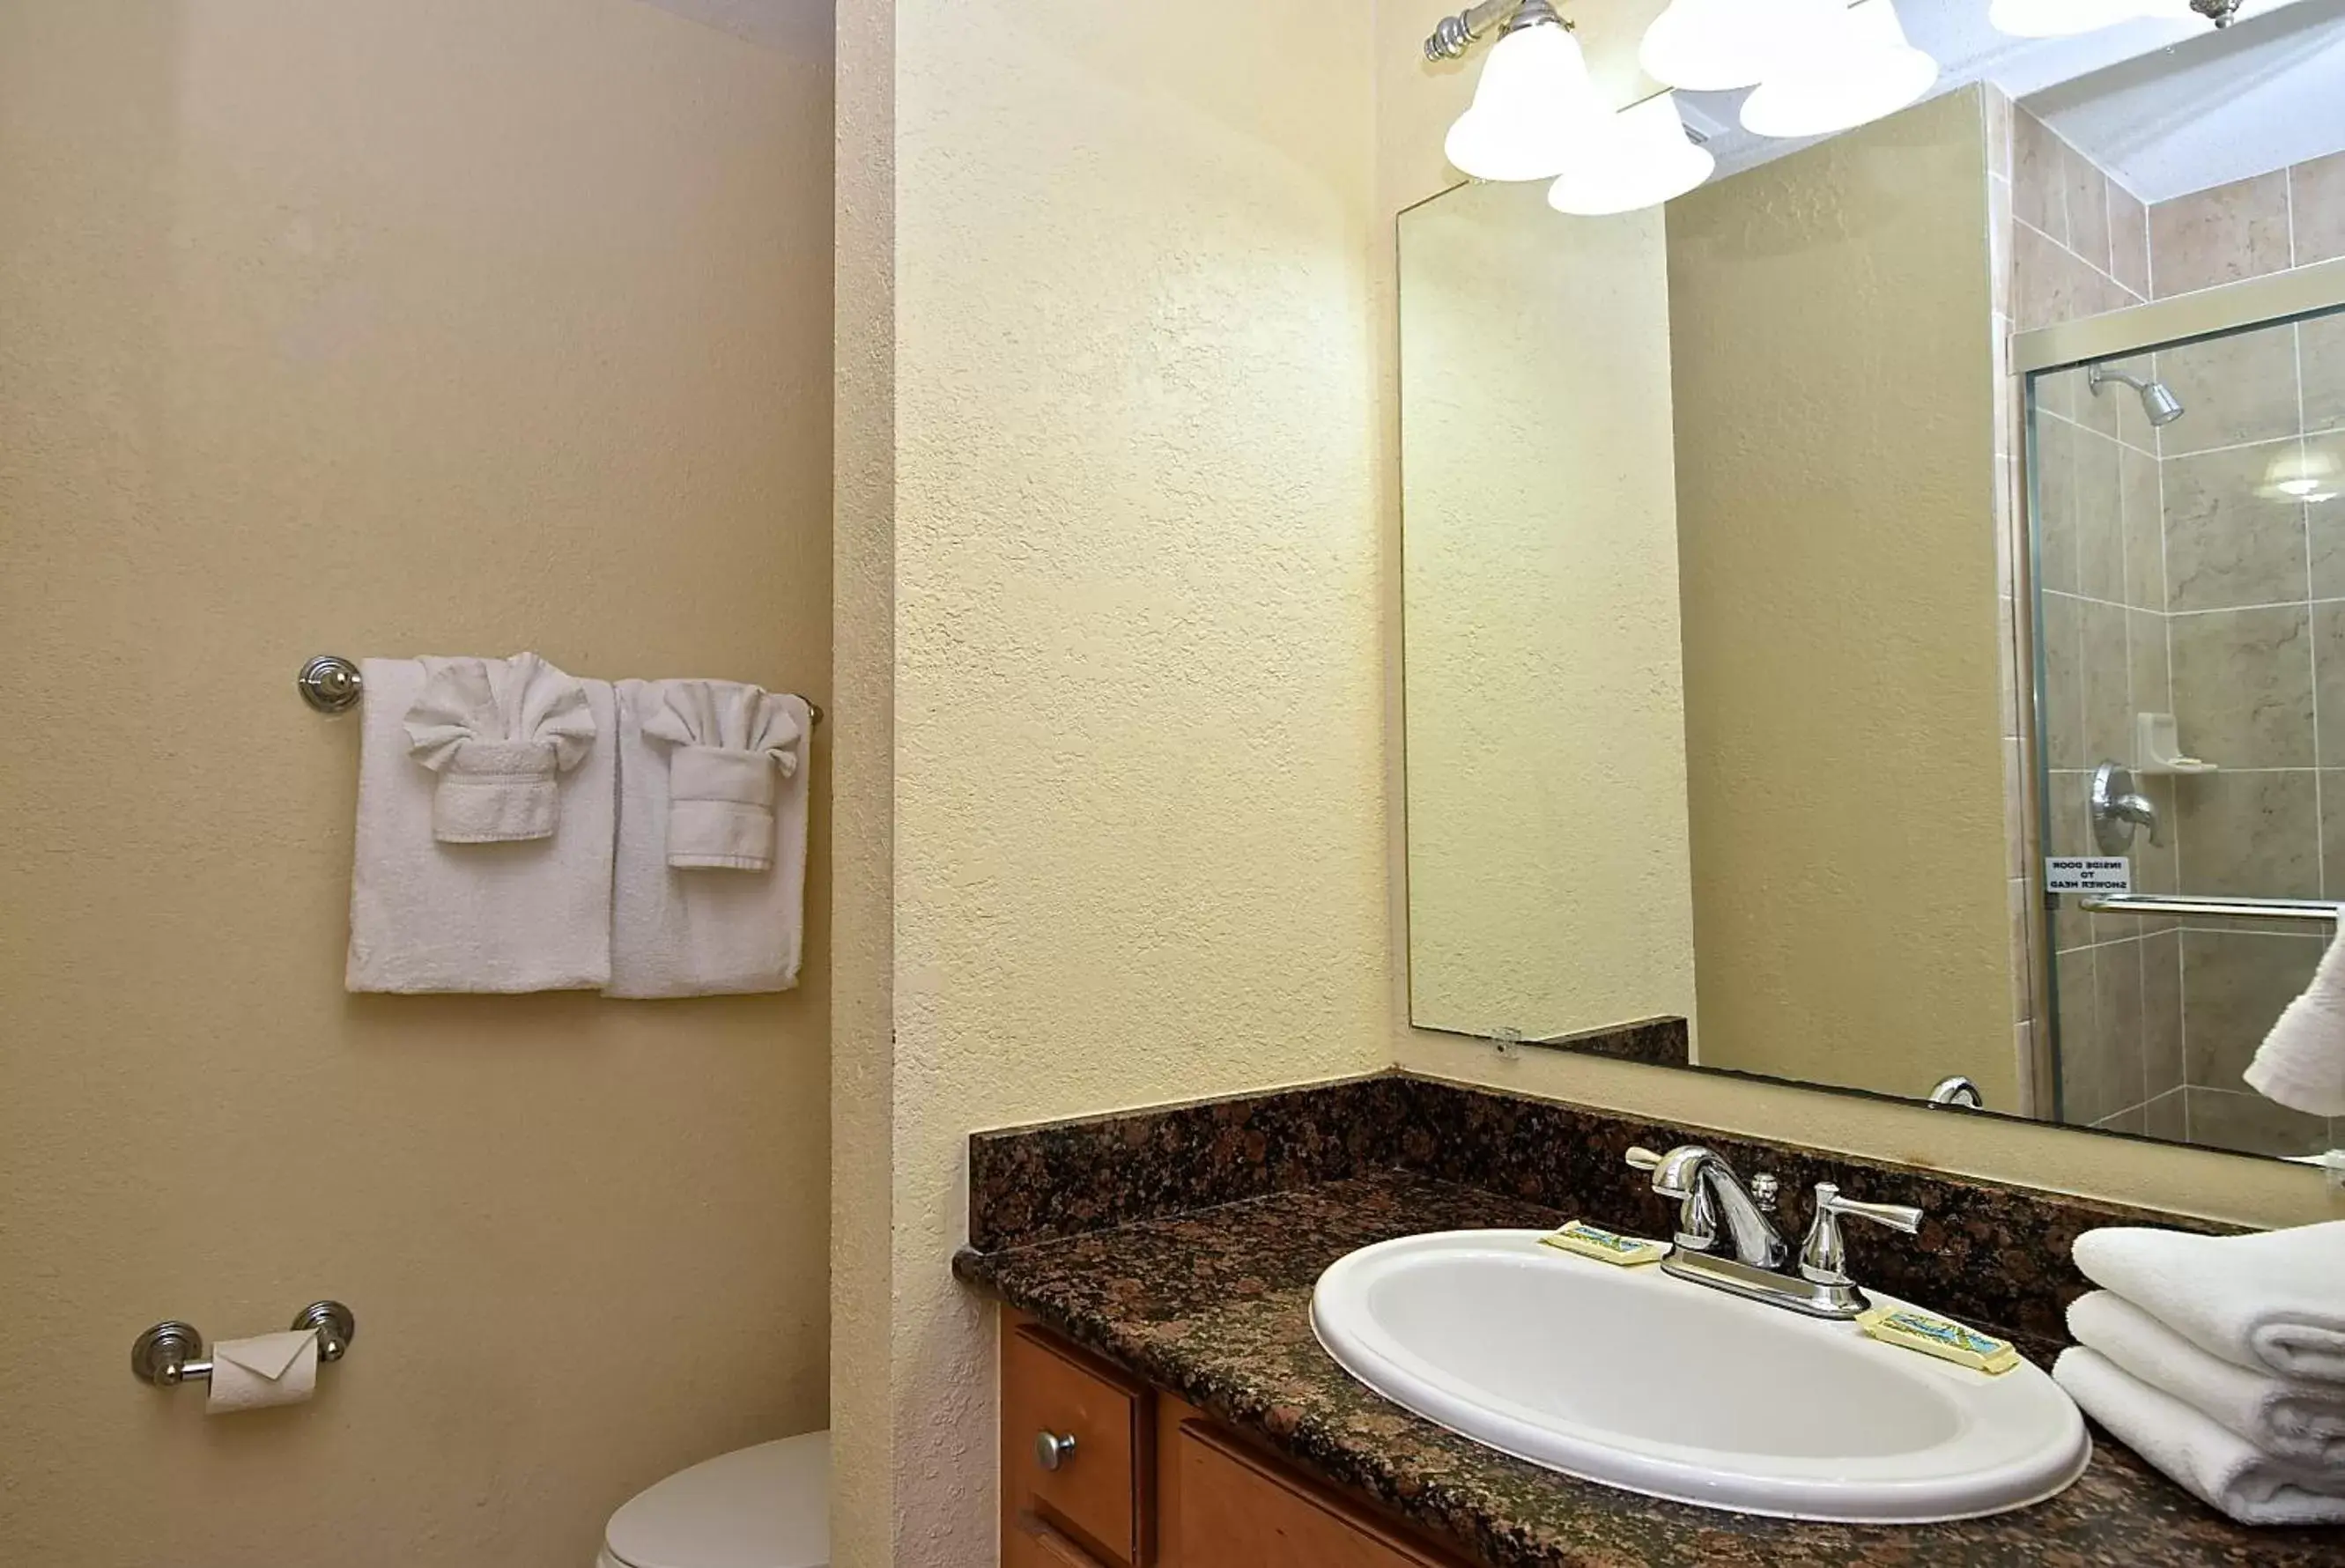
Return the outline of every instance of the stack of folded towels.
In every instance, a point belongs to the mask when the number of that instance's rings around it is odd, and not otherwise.
[[[2245,1524],[2345,1523],[2345,1220],[2256,1235],[2218,1237],[2146,1228],[2104,1228],[2080,1236],[2073,1253],[2079,1269],[2101,1288],[2076,1301],[2067,1320],[2078,1346],[2062,1352],[2054,1376],[2082,1409],[2136,1452],[2213,1507]]]

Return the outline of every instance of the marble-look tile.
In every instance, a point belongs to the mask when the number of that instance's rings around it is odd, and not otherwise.
[[[2094,948],[2095,1021],[2088,1052],[2073,1053],[2069,1036],[2063,1036],[2061,1054],[2064,1117],[2071,1122],[2096,1123],[2117,1111],[2144,1103],[2147,1097],[2141,1030],[2142,978],[2141,942],[2133,939],[2103,943]]]
[[[2309,432],[2345,428],[2345,310],[2299,323],[2297,329],[2301,361],[2304,426]]]
[[[2239,1089],[2240,1076],[2281,1010],[2307,986],[2325,946],[2321,937],[2242,931],[2188,930],[2181,932],[2186,1082],[2195,1086]]]
[[[2157,372],[2184,405],[2184,414],[2160,430],[2160,452],[2166,456],[2298,434],[2300,429],[2295,337],[2291,328],[2263,328],[2157,351]]]
[[[2095,945],[2056,953],[2053,972],[2053,1013],[2056,1023],[2055,1044],[2061,1099],[2061,1121],[2068,1125],[2087,1125],[2111,1109],[2104,1085],[2107,1066],[2099,1054],[2101,1036],[2096,1025],[2096,962],[2103,949]]]
[[[2319,762],[2324,767],[2345,768],[2345,602],[2329,601],[2311,606],[2317,708],[2320,732],[2318,743]]]
[[[2328,1121],[2283,1107],[2251,1092],[2193,1087],[2187,1091],[2190,1142],[2200,1146],[2260,1155],[2290,1156],[2324,1152],[2330,1145]]]
[[[2046,592],[2070,594],[2079,591],[2078,509],[2076,489],[2076,447],[2088,437],[2065,420],[2056,417],[2038,417],[2031,455],[2033,461],[2037,583]]]
[[[2110,229],[2107,214],[2108,185],[2105,174],[2074,148],[2063,148],[2062,166],[2066,211],[2068,224],[2068,249],[2102,273],[2111,273]]]
[[[2171,712],[2172,702],[2167,641],[2168,616],[2137,609],[2127,613],[2129,666],[2130,669],[2128,715],[2142,712]],[[2118,759],[2137,765],[2143,759],[2135,755],[2136,747],[2128,746],[2120,752]],[[2128,716],[2127,740],[2136,740]]]
[[[2159,299],[2193,291],[2245,278],[2285,270],[2290,265],[2289,177],[2283,169],[2157,203],[2148,209],[2154,288]]]
[[[2077,581],[2080,596],[2114,604],[2125,602],[2127,584],[2126,534],[2122,515],[2120,447],[2115,440],[2087,430],[2075,433],[2074,505],[2078,562]]]
[[[2094,852],[2088,825],[2087,799],[2090,775],[2076,771],[2058,771],[2048,776],[2046,811],[2049,836],[2042,850],[2046,856],[2072,856]],[[2082,911],[2075,895],[2063,895],[2048,921],[2050,938],[2056,950],[2063,952],[2087,947],[2094,941],[2094,918]],[[2089,1007],[2089,993],[2082,1003]]]
[[[2064,160],[2067,150],[2065,144],[2036,117],[2015,105],[2013,118],[2013,208],[2017,219],[2056,242],[2065,245],[2068,235],[2065,207]]]
[[[2076,418],[2076,402],[2081,394],[2086,373],[2081,368],[2033,374],[2026,380],[2035,401],[2038,414],[2049,413],[2072,422]]]
[[[2177,1088],[2186,1081],[2182,1034],[2181,933],[2170,931],[2145,937],[2140,944],[2143,979],[2140,1037],[2147,1095],[2154,1098]]]
[[[2009,180],[2012,171],[2014,104],[2009,96],[1990,83],[1981,86],[1985,103],[1989,174]]]
[[[2095,1122],[2090,1125],[2098,1130],[2138,1135],[2145,1135],[2147,1132],[2147,1106],[2137,1105],[2127,1110]]]
[[[2173,776],[2137,775],[2136,788],[2149,799],[2162,827],[2157,837],[2164,841],[2153,843],[2147,834],[2137,832],[2130,850],[2134,865],[2134,890],[2146,893],[2176,893],[2183,891],[2178,871],[2178,851],[2175,826],[2178,820],[2178,779]],[[2170,930],[2175,922],[2169,920],[2147,917],[2141,921],[2144,932]]]
[[[2321,841],[2323,863],[2321,898],[2345,901],[2345,769],[2325,769],[2319,773]]]
[[[2111,273],[2119,283],[2135,295],[2147,300],[2150,288],[2147,209],[2140,200],[2112,180],[2108,187]]]
[[[2188,1090],[2175,1089],[2154,1098],[2146,1108],[2144,1133],[2148,1136],[2167,1141],[2183,1142],[2188,1140]]]
[[[2311,661],[2308,610],[2290,607],[2205,612],[2172,616],[2169,625],[2174,706],[2183,743],[2192,753],[2229,769],[2313,766]]]
[[[2303,440],[2296,490],[2308,482],[2316,486],[2306,494],[2305,512],[2309,540],[2311,593],[2314,598],[2345,597],[2345,427],[2307,435]]]
[[[2125,602],[2141,610],[2164,611],[2168,606],[2165,557],[2162,467],[2157,458],[2128,447],[2121,454],[2120,508],[2125,537],[2126,579]]]
[[[2095,269],[2035,229],[2023,223],[2015,226],[2014,239],[2014,277],[2012,308],[2015,324],[2021,331],[2080,319],[2121,308],[2132,300],[2111,277]]]
[[[2044,744],[2046,767],[2057,769],[2086,768],[2084,711],[2084,680],[2080,663],[2083,602],[2063,594],[2044,595],[2039,629],[2044,667]]]
[[[2300,602],[2309,596],[2304,508],[2269,481],[2273,465],[2297,463],[2300,442],[2290,440],[2170,457],[2163,464],[2165,552],[2169,608],[2183,611]]]
[[[2345,150],[2294,166],[2290,170],[2294,264],[2299,267],[2345,256]]]
[[[2085,766],[2130,758],[2134,748],[2134,707],[2130,692],[2131,664],[2128,650],[2128,621],[2132,613],[2116,605],[2087,600],[2080,602],[2080,666],[2083,704]]]
[[[2177,781],[2176,832],[2182,884],[2188,892],[2201,896],[2317,898],[2320,894],[2317,787],[2313,769],[2288,771],[2231,771],[2183,778]]]

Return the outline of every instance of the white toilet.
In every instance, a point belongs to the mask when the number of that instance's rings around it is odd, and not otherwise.
[[[817,1431],[745,1448],[695,1465],[651,1486],[620,1508],[610,1519],[595,1568],[828,1568],[827,1512],[828,1431]]]

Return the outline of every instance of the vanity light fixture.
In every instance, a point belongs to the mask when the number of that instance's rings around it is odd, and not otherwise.
[[[1933,57],[1908,43],[1891,0],[1863,0],[1841,11],[1827,29],[1807,40],[1797,59],[1761,82],[1745,99],[1740,115],[1742,127],[1755,134],[1783,138],[1818,137],[1850,129],[1903,108],[1922,97],[1937,79],[1940,66]]]
[[[1715,168],[1715,156],[1690,137],[1677,110],[1673,93],[1665,90],[1618,112],[1550,188],[1548,205],[1558,211],[1576,216],[1606,216],[1659,205],[1703,183]]]
[[[1466,174],[1485,180],[1515,181],[1551,178],[1562,173],[1600,131],[1603,117],[1579,46],[1548,0],[1524,0],[1513,5],[1504,30],[1482,70],[1470,107],[1451,126],[1444,146],[1449,161]],[[1480,35],[1471,20],[1487,5],[1447,19],[1426,46],[1428,57],[1450,57]]]
[[[1672,0],[1644,35],[1639,52],[1639,65],[1652,78],[1684,90],[1725,91],[1751,87],[1797,59],[1806,42],[1830,24],[1840,0]]]

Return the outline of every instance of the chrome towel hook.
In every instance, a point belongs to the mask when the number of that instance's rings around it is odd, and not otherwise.
[[[131,1352],[131,1369],[137,1379],[158,1388],[172,1388],[188,1381],[207,1381],[212,1377],[212,1362],[203,1358],[204,1343],[200,1331],[182,1320],[164,1320],[140,1333]],[[320,1361],[330,1363],[342,1358],[355,1336],[355,1318],[349,1308],[337,1300],[319,1299],[301,1309],[289,1326],[293,1331],[316,1330]]]

